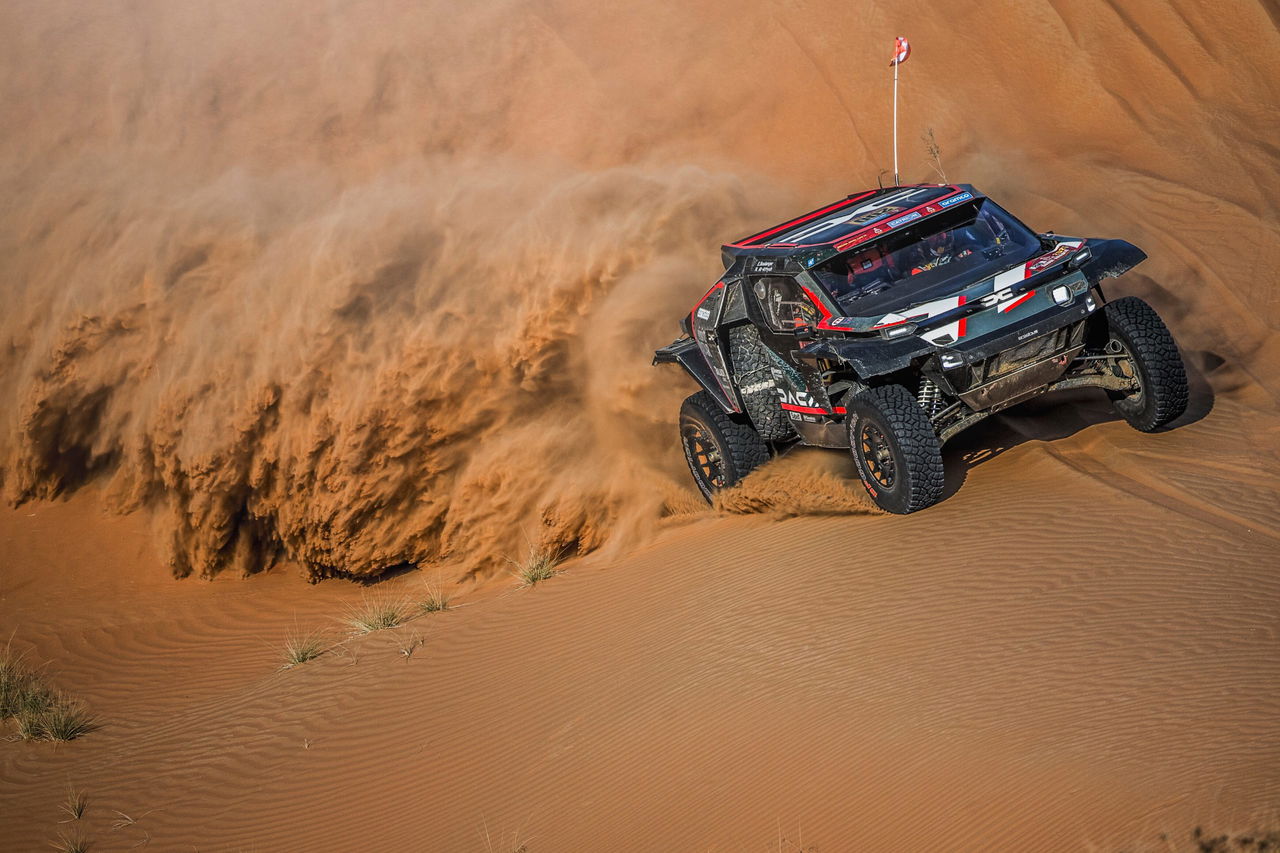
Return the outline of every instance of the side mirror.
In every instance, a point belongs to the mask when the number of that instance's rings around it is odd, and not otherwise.
[[[1049,231],[1042,234],[1037,235],[1040,243],[1041,249],[1046,251],[1052,249],[1056,244],[1053,231]]]

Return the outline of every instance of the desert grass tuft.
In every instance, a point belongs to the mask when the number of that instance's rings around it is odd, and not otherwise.
[[[93,719],[79,702],[55,693],[51,694],[53,700],[51,705],[40,711],[17,715],[17,733],[21,739],[31,741],[57,741],[64,742],[73,740],[93,730],[96,726]]]
[[[483,853],[529,853],[530,847],[529,839],[521,840],[519,829],[515,830],[509,834],[505,832],[501,832],[496,840],[491,836],[487,822],[482,823],[481,839],[485,845]]]
[[[450,609],[450,598],[442,593],[439,588],[427,586],[427,598],[418,602],[418,607],[421,612],[426,613],[443,612]]]
[[[1266,831],[1211,835],[1197,825],[1192,834],[1191,840],[1197,853],[1270,853],[1280,849],[1280,831]],[[1168,845],[1168,837],[1162,835],[1161,839]]]
[[[87,804],[87,799],[85,794],[68,784],[66,799],[60,808],[69,817],[59,823],[66,823],[79,820],[83,817]]]
[[[23,655],[12,653],[11,646],[7,645],[0,654],[0,719],[7,719],[26,713],[41,710],[49,703],[49,691],[42,686],[34,672],[27,666]]]
[[[15,720],[18,738],[29,741],[67,741],[72,740],[94,729],[95,723],[82,704],[67,697],[46,685],[39,674],[27,666],[23,655],[13,653],[10,645],[6,645],[0,652],[0,720]]]
[[[945,171],[942,164],[940,147],[936,140],[933,128],[928,126],[920,138],[924,144],[929,164],[939,178],[939,183],[947,184]]]
[[[285,663],[280,668],[289,669],[315,659],[324,654],[326,649],[323,639],[316,633],[303,636],[292,636],[286,640],[284,652]]]
[[[90,848],[90,843],[78,833],[59,833],[57,839],[50,842],[50,846],[59,853],[86,853]]]
[[[405,622],[407,606],[403,600],[367,600],[361,605],[349,611],[344,621],[357,634],[364,634],[397,627]]]
[[[416,631],[412,636],[403,641],[399,648],[399,652],[407,660],[411,659],[415,651],[424,645],[425,641]]]
[[[519,579],[521,587],[532,587],[539,583],[552,577],[559,573],[557,567],[560,562],[560,554],[535,547],[531,547],[525,559],[521,562],[511,561],[515,567],[513,574]]]

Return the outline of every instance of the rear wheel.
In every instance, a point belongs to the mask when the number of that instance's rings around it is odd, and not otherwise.
[[[847,421],[851,449],[860,475],[869,494],[878,506],[891,513],[906,514],[931,506],[942,498],[944,472],[940,444],[930,421],[913,396],[901,385],[887,385],[866,390],[856,395],[849,403]]]
[[[1134,428],[1144,432],[1153,431],[1175,419],[1185,411],[1189,395],[1186,372],[1174,339],[1156,312],[1144,301],[1135,297],[1125,297],[1109,303],[1104,307],[1108,327],[1107,354],[1115,356],[1113,369],[1121,376],[1136,381],[1136,391],[1108,391],[1114,407]]]
[[[703,496],[710,502],[715,492],[732,486],[769,459],[768,446],[751,424],[726,413],[708,392],[702,391],[687,398],[682,405],[680,415],[680,433],[683,450],[695,482]]]

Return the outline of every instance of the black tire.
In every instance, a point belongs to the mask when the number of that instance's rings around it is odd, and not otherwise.
[[[764,441],[780,442],[792,440],[797,436],[788,416],[781,408],[769,354],[760,339],[758,329],[747,324],[730,329],[730,357],[738,390],[742,396],[745,412]]]
[[[1104,312],[1108,328],[1107,351],[1127,355],[1132,374],[1136,374],[1139,387],[1136,392],[1108,391],[1115,409],[1135,429],[1145,432],[1154,431],[1180,416],[1187,408],[1189,393],[1186,372],[1174,339],[1156,312],[1144,301],[1135,297],[1125,297],[1106,304]]]
[[[941,500],[944,484],[944,469],[939,440],[927,416],[911,393],[899,385],[886,385],[865,390],[853,397],[848,406],[847,426],[851,450],[864,485],[872,499],[879,507],[891,513],[906,514],[931,506]]]
[[[680,433],[682,446],[693,477],[701,493],[710,502],[715,492],[732,486],[769,459],[769,450],[757,431],[744,418],[738,419],[726,413],[708,392],[702,391],[686,398],[680,410]]]

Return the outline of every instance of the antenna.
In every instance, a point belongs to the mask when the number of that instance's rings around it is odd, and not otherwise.
[[[898,80],[899,66],[906,61],[910,54],[910,47],[906,37],[899,36],[895,41],[894,52],[890,64],[894,69],[893,86],[893,139],[894,161],[894,185],[899,187],[900,181],[898,163],[898,136],[897,132],[898,124]]]

